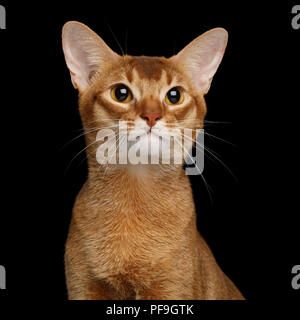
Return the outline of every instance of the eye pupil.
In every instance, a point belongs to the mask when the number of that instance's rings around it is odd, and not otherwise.
[[[129,93],[128,89],[124,86],[120,86],[115,89],[115,97],[116,97],[118,101],[125,101],[128,97]]]
[[[173,104],[175,104],[179,102],[181,97],[181,93],[178,88],[174,88],[170,90],[169,90],[167,94],[168,100]]]

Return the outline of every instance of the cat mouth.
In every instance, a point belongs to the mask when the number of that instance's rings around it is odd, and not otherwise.
[[[146,128],[133,130],[130,134],[129,132],[128,139],[130,141],[134,141],[137,139],[148,139],[149,141],[153,139],[163,139],[168,137],[168,136],[167,132],[164,131],[159,128],[155,128],[151,127],[153,128]]]
[[[146,133],[148,136],[152,134],[156,135],[157,136],[161,136],[162,133],[160,129],[156,128],[149,128],[146,132]]]

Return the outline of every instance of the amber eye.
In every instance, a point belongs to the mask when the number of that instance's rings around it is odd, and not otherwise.
[[[132,99],[132,95],[129,89],[125,85],[121,84],[119,84],[111,89],[111,96],[114,100],[119,102],[126,103],[130,102]]]
[[[173,87],[175,88],[170,89],[167,93],[165,97],[165,100],[167,104],[172,105],[176,105],[182,103],[184,99],[183,91],[182,89],[178,87]]]

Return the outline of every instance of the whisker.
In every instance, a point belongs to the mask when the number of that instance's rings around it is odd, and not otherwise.
[[[128,36],[128,28],[126,28],[125,39],[125,53],[127,56],[127,50]]]
[[[236,177],[225,163],[216,156],[217,153],[212,150],[206,146],[201,144],[197,141],[189,137],[190,136],[183,135],[184,138],[186,138],[191,141],[194,142],[209,153],[225,167],[235,180],[237,183],[238,181],[237,177]]]
[[[190,130],[195,131],[199,130],[199,129],[203,131],[203,133],[214,138],[219,140],[223,142],[231,145],[235,147],[239,147],[238,146],[228,141],[217,136],[207,132],[208,131],[201,129],[203,128],[197,128],[195,129],[189,128],[178,126],[178,128],[185,130]]]
[[[119,136],[116,141],[115,144],[115,146],[114,145],[110,146],[110,148],[108,150],[108,154],[110,153],[110,149],[114,147],[116,148],[114,150],[111,155],[108,159],[107,162],[107,166],[105,170],[104,175],[105,176],[107,169],[109,165],[109,162],[116,153],[116,152],[118,148],[118,143],[120,139],[120,136]]]
[[[66,173],[69,169],[74,160],[84,151],[89,147],[97,142],[97,140],[93,142],[84,148],[73,157],[67,167],[64,173],[65,175]]]
[[[190,137],[183,135],[183,137],[190,138],[190,142],[191,140],[194,144],[195,141],[196,144],[194,145],[197,150],[198,150],[205,156],[213,162],[216,163],[218,162],[208,154],[205,154],[204,152],[207,147],[204,145],[199,144],[196,140],[192,139]]]
[[[75,140],[90,133],[94,132],[98,130],[112,128],[114,127],[112,126],[108,127],[99,127],[89,128],[92,130],[86,131],[75,137],[70,140],[70,141],[63,145],[59,151],[61,151],[67,146]]]
[[[127,123],[131,123],[134,121],[132,120],[123,120],[119,118],[100,118],[102,119],[98,119],[88,122],[83,123],[85,124],[85,125],[97,122],[108,121],[126,121]]]
[[[212,192],[212,190],[206,180],[203,176],[203,175],[197,166],[195,162],[191,156],[189,152],[187,152],[187,151],[183,144],[179,142],[178,141],[175,137],[175,143],[176,141],[178,145],[179,143],[180,148],[183,148],[186,153],[194,164],[198,171],[200,175],[203,180],[209,195],[211,203],[212,205],[212,197],[210,191],[211,190]]]
[[[126,141],[126,137],[122,137],[124,138],[122,139],[120,145],[119,143],[121,136],[119,136],[116,142],[116,146],[114,151],[113,152],[113,153],[109,159],[108,158],[107,168],[106,166],[103,176],[104,178],[105,176],[109,166],[109,162],[111,158],[114,154],[117,154],[119,147],[121,147],[124,142]]]
[[[217,136],[212,134],[205,131],[204,130],[204,134],[208,134],[207,135],[219,140],[226,143],[231,145],[235,147],[239,147],[238,146],[232,143]]]
[[[116,128],[120,126],[118,125],[113,125],[109,126],[105,126],[91,127],[86,127],[86,129],[92,129],[90,130],[96,129],[100,129],[98,130],[105,129]]]
[[[190,130],[195,131],[200,130],[204,131],[203,128],[190,128],[179,126],[176,127],[184,130]]]
[[[64,173],[65,175],[66,173],[69,169],[74,160],[83,152],[91,146],[100,141],[96,139],[96,140],[89,144],[75,155],[70,162],[67,167]],[[107,137],[108,137],[115,134],[116,133],[112,133],[106,136]]]
[[[177,120],[172,124],[180,123],[178,124],[188,122],[194,123],[195,122],[199,123],[200,122],[202,124],[232,124],[232,122],[218,121],[201,120],[199,119],[186,119],[182,120]]]
[[[124,52],[121,45],[120,44],[120,43],[117,38],[113,31],[112,30],[112,29],[108,23],[107,22],[108,27],[114,38],[121,51],[123,56],[125,56]]]
[[[205,124],[206,123],[221,124],[232,124],[232,122],[224,121],[215,121],[203,120]]]
[[[107,126],[91,127],[87,127],[80,129],[76,130],[79,131],[86,131],[84,132],[89,133],[85,130],[89,129],[87,130],[100,129],[98,130],[103,129],[116,128],[120,125],[117,124],[115,125]]]

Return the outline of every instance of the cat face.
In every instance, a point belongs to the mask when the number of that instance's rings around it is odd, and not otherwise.
[[[72,83],[79,91],[79,106],[83,124],[87,133],[88,143],[92,143],[96,133],[89,128],[106,128],[115,132],[117,136],[123,129],[118,126],[120,121],[126,125],[126,131],[132,138],[133,143],[136,137],[141,145],[148,145],[151,155],[160,158],[162,148],[172,148],[172,154],[180,153],[184,154],[192,145],[195,138],[195,130],[203,127],[203,122],[206,112],[204,96],[208,91],[212,78],[220,63],[227,43],[227,32],[223,29],[214,29],[197,38],[175,56],[168,58],[161,57],[129,56],[120,56],[115,53],[104,43],[102,39],[86,26],[77,22],[69,22],[63,28],[63,46],[66,62],[71,74]],[[185,129],[192,130],[192,138],[184,142],[185,149],[182,153],[183,144],[182,135]],[[117,140],[112,140],[110,144],[115,144]],[[127,140],[128,148],[132,143]]]

